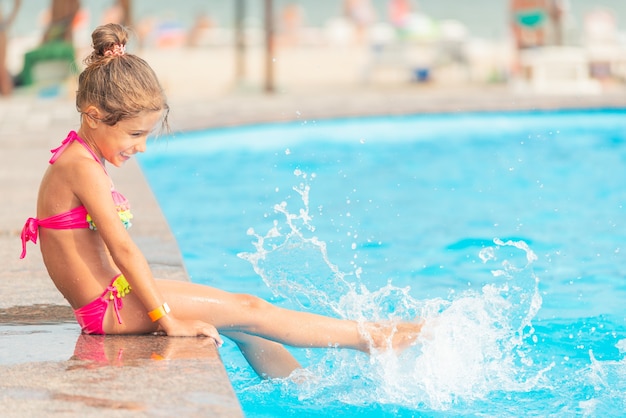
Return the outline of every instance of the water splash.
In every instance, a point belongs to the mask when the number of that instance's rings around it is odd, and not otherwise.
[[[344,403],[353,405],[372,404],[398,405],[416,410],[432,410],[445,411],[461,404],[469,404],[487,399],[493,392],[525,392],[542,388],[549,384],[546,374],[553,366],[542,367],[534,366],[532,358],[532,333],[522,331],[530,317],[526,314],[520,322],[517,313],[519,307],[511,301],[511,285],[506,283],[500,285],[490,284],[475,292],[467,292],[452,300],[436,299],[421,301],[411,298],[406,289],[400,292],[390,284],[379,290],[371,292],[372,300],[390,295],[405,306],[402,311],[419,310],[426,321],[423,343],[397,356],[392,353],[384,353],[368,358],[345,352],[328,352],[307,369],[317,377],[313,383],[299,387],[299,397],[317,403],[340,399]],[[368,293],[350,297],[367,299]],[[359,303],[351,303],[352,309],[358,309]],[[520,276],[509,277],[513,282]],[[530,288],[530,292],[535,293],[537,288]],[[539,298],[527,298],[536,302]]]
[[[425,319],[423,342],[401,354],[381,353],[371,356],[343,350],[306,350],[311,364],[303,372],[308,377],[296,386],[290,379],[279,384],[280,390],[292,393],[300,402],[317,406],[338,403],[346,405],[393,405],[407,408],[445,411],[456,405],[482,401],[495,392],[522,392],[539,389],[548,385],[546,374],[552,367],[535,365],[532,356],[533,348],[537,343],[532,322],[542,304],[538,288],[539,280],[531,268],[537,257],[525,242],[494,239],[494,245],[482,249],[478,255],[484,263],[491,266],[492,281],[478,290],[469,290],[446,299],[418,300],[411,295],[410,288],[397,288],[391,282],[379,289],[372,290],[359,283],[357,274],[343,272],[331,261],[324,241],[316,237],[309,206],[310,177],[299,170],[294,174],[303,181],[293,189],[300,195],[302,206],[293,210],[284,202],[274,206],[278,218],[264,235],[251,229],[247,232],[254,237],[255,252],[240,253],[239,257],[248,261],[270,289],[287,303],[318,312],[356,320],[411,319],[418,317]],[[267,382],[258,386],[258,391],[267,391]]]
[[[263,235],[259,234],[252,228],[248,228],[248,235],[255,237],[254,246],[256,251],[251,253],[243,252],[237,256],[250,262],[254,270],[263,280],[273,293],[302,308],[307,309],[314,307],[319,312],[343,315],[338,306],[330,297],[335,294],[345,294],[353,291],[353,285],[346,280],[346,273],[341,272],[338,267],[329,260],[326,243],[315,236],[306,236],[315,232],[309,208],[309,198],[310,186],[308,182],[315,178],[314,174],[310,176],[298,169],[293,173],[303,181],[292,188],[300,197],[302,205],[295,214],[289,211],[287,202],[284,201],[274,206],[275,213],[283,216],[282,223],[277,220],[273,220],[273,226]]]
[[[579,401],[579,407],[585,416],[609,416],[615,409],[623,411],[626,407],[626,399],[624,396],[624,387],[626,387],[626,357],[619,360],[609,360],[601,361],[596,358],[592,350],[589,350],[590,366],[582,370],[580,374],[579,380],[585,382],[591,386],[585,401]],[[626,350],[626,340],[622,339],[615,345],[622,355]]]

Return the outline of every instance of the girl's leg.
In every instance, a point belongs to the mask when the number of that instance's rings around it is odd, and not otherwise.
[[[223,332],[224,335],[234,341],[248,362],[258,375],[263,378],[286,378],[295,370],[302,367],[299,363],[283,345],[263,338],[238,332]]]
[[[210,287],[191,283],[162,280],[158,282],[165,297],[172,310],[182,318],[203,320],[213,325],[222,333],[237,332],[260,337],[283,344],[299,347],[329,347],[333,346],[370,352],[371,348],[378,349],[402,349],[414,342],[420,332],[421,323],[367,323],[360,329],[356,321],[338,319],[310,313],[289,310],[275,306],[257,297],[226,292]]]
[[[230,337],[235,341],[250,364],[261,376],[285,377],[300,365],[281,344],[299,347],[338,347],[355,349],[368,353],[372,350],[402,349],[414,342],[418,336],[422,325],[418,323],[364,323],[360,328],[356,321],[339,319],[303,312],[283,309],[254,296],[230,293],[210,287],[187,282],[159,280],[157,282],[166,301],[178,318],[204,321],[216,327],[220,333]],[[115,334],[133,334],[154,332],[157,328],[149,319],[142,304],[131,292],[124,300],[124,305],[121,311],[124,323],[120,326],[115,319],[113,310],[109,308],[105,324],[105,332]]]
[[[231,293],[210,287],[196,284],[159,280],[158,283],[165,298],[172,310],[179,318],[203,320],[213,325],[221,332],[239,332],[264,338],[273,341],[297,347],[324,347],[335,346],[363,350],[364,342],[359,333],[356,322],[337,319],[309,313],[289,310],[277,307],[255,296]]]

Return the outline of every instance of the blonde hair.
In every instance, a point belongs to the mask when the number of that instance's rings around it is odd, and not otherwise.
[[[128,32],[124,27],[117,24],[106,24],[96,28],[92,34],[93,51],[84,61],[86,67],[79,76],[76,100],[76,105],[79,112],[83,113],[88,106],[93,105],[100,109],[104,114],[101,121],[111,126],[123,120],[133,118],[145,111],[164,111],[163,127],[167,128],[167,116],[169,109],[166,97],[154,71],[144,60],[133,54],[126,54],[124,50],[128,39]]]

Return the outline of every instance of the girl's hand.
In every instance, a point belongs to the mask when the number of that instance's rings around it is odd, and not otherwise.
[[[216,343],[217,347],[222,347],[223,342],[216,328],[212,325],[202,321],[196,320],[179,320],[169,315],[168,315],[159,320],[159,326],[168,336],[175,337],[197,337],[202,336],[210,338]]]

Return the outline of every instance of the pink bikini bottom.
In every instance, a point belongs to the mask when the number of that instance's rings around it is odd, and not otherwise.
[[[123,324],[119,312],[122,307],[122,298],[130,292],[130,286],[123,275],[120,274],[113,279],[111,283],[100,296],[88,304],[74,311],[75,316],[84,334],[104,334],[103,324],[105,315],[110,304],[112,304],[119,324]]]

